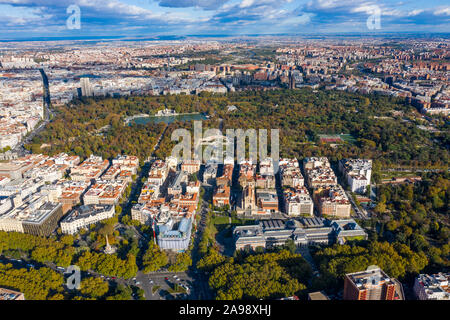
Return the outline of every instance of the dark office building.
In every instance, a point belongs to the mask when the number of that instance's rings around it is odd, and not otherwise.
[[[24,233],[27,233],[39,236],[48,236],[57,228],[59,220],[62,218],[63,214],[62,205],[59,203],[55,203],[47,202],[42,206],[40,207],[32,217],[27,219],[23,221],[22,226],[23,224]]]

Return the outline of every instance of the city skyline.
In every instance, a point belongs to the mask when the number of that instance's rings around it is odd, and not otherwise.
[[[331,301],[335,305],[344,300],[450,300],[450,222],[448,215],[450,196],[450,59],[449,6],[440,0],[424,3],[388,1],[302,0],[0,0],[0,135],[0,306],[2,300],[131,301],[146,300],[145,308],[163,312],[167,317],[226,315],[236,316],[287,314],[283,300],[294,300],[318,310],[309,300]]]

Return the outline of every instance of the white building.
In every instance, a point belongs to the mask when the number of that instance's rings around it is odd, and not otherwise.
[[[413,288],[417,298],[420,300],[449,300],[450,298],[449,286],[448,286],[450,274],[439,273],[431,275],[425,274],[421,274],[415,279],[415,283]]]
[[[7,196],[0,196],[0,215],[1,215],[5,213],[11,209],[12,209],[13,205],[12,198]]]
[[[169,173],[169,168],[167,163],[162,160],[156,160],[152,165],[148,175],[147,182],[151,184],[156,185],[162,186],[164,183]]]
[[[370,186],[372,167],[372,160],[360,159],[344,159],[339,162],[339,168],[342,173],[346,179],[349,186],[352,192],[363,193],[367,192],[367,186]]]
[[[285,213],[290,216],[294,216],[307,215],[313,216],[313,210],[314,206],[313,201],[310,196],[306,187],[300,187],[295,189],[293,188],[285,189],[283,193],[284,199],[284,207]]]
[[[261,160],[259,165],[259,169],[260,175],[264,176],[267,175],[274,175],[274,167],[272,158],[266,158],[262,160]]]
[[[300,171],[299,164],[297,159],[290,159],[282,158],[279,162],[279,169],[281,181],[282,186],[288,186],[294,188],[300,187],[304,186],[304,178]]]
[[[113,217],[115,213],[114,205],[102,205],[96,204],[94,205],[84,205],[77,208],[71,211],[60,223],[61,229],[63,233],[70,234],[74,234],[78,232],[81,228],[85,228],[92,224],[94,224],[103,220],[108,219]]]

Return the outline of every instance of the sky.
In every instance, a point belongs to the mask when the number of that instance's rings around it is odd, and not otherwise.
[[[240,36],[245,35],[325,33],[382,33],[403,32],[446,33],[450,32],[450,0],[409,1],[377,0],[0,0],[0,39],[24,39],[36,37],[108,37],[112,36],[135,37],[206,35],[223,35]]]

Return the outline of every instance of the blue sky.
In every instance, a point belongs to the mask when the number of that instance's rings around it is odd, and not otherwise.
[[[0,0],[0,39],[14,39],[36,37],[124,36],[193,35],[208,35],[283,34],[354,32],[370,34],[376,32],[450,32],[450,5],[448,0],[406,1],[384,0],[379,1],[373,0]],[[81,13],[81,28],[69,30],[65,24],[69,16],[66,9],[71,5],[78,5]],[[368,18],[380,12],[380,29],[369,29],[366,22]]]

